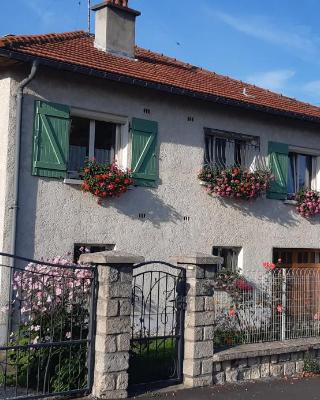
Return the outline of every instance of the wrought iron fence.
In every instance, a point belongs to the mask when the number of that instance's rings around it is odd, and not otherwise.
[[[221,348],[230,347],[239,344],[266,342],[320,336],[320,270],[307,268],[287,269],[274,269],[263,275],[246,277],[238,276],[228,277],[217,274],[215,295],[215,348]]]
[[[64,395],[79,395],[90,391],[92,376],[92,360],[94,329],[96,274],[94,267],[77,265],[60,258],[55,259],[50,262],[36,261],[0,253],[1,257],[7,261],[0,264],[2,286],[0,294],[1,313],[0,318],[0,374],[0,399],[27,398],[37,398]],[[15,267],[10,261],[14,258]]]

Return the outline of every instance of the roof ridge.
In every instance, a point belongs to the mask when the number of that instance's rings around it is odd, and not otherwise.
[[[11,35],[0,37],[0,47],[13,47],[21,45],[41,44],[53,42],[57,42],[84,37],[88,35],[88,33],[82,31],[75,31],[56,33],[41,34],[31,35]]]

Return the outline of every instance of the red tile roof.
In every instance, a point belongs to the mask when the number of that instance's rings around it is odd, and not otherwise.
[[[156,84],[159,88],[164,84],[166,88],[171,87],[173,92],[180,91],[197,96],[212,98],[218,101],[222,99],[226,102],[278,113],[284,113],[299,118],[312,119],[320,121],[320,108],[261,88],[184,63],[160,54],[136,47],[136,59],[127,59],[109,54],[95,48],[93,36],[81,31],[74,32],[40,35],[20,36],[10,35],[0,38],[0,55],[4,54],[13,58],[23,55],[61,63],[65,65],[80,67],[115,76],[130,78]]]

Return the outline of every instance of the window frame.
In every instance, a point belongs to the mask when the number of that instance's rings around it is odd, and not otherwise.
[[[289,154],[293,153],[297,155],[308,156],[312,156],[311,163],[311,169],[310,190],[320,190],[320,150],[307,148],[304,147],[292,146],[289,145],[288,152],[288,179],[289,175],[290,161]],[[295,179],[296,181],[294,186],[297,188],[297,180],[299,177],[299,164],[297,169],[296,167],[296,174]],[[288,196],[292,196],[298,192],[291,193],[287,190]],[[297,189],[300,190],[300,188]]]
[[[216,256],[217,255],[222,258],[224,259],[224,258],[221,254],[222,249],[223,250],[228,250],[234,252],[233,256],[232,254],[233,259],[233,263],[236,256],[236,267],[232,266],[232,270],[231,270],[224,265],[225,261],[224,262],[224,263],[218,266],[218,268],[219,272],[222,268],[227,268],[228,271],[233,273],[238,272],[242,273],[241,272],[243,268],[242,262],[243,254],[243,247],[239,246],[212,246],[212,254]],[[218,254],[214,254],[216,249]]]
[[[70,118],[75,117],[83,118],[89,120],[90,125],[89,136],[89,152],[88,157],[93,158],[95,154],[95,121],[101,121],[111,123],[116,125],[115,145],[114,152],[112,159],[116,159],[119,166],[124,169],[128,168],[128,164],[129,128],[129,118],[124,116],[105,113],[70,107]],[[70,171],[68,167],[67,174],[68,179],[65,179],[65,183],[73,183],[71,181],[75,181],[80,182],[78,173],[75,171]]]

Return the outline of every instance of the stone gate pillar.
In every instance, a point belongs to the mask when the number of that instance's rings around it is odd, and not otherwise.
[[[212,360],[214,348],[213,340],[214,336],[214,300],[213,279],[218,265],[224,261],[219,257],[199,253],[189,256],[172,257],[172,261],[186,269],[186,307],[184,339],[185,340],[184,351],[183,376],[185,386],[192,387],[196,387],[205,386],[213,384],[213,360]]]
[[[131,307],[132,279],[133,265],[144,261],[144,257],[139,257],[115,251],[106,251],[104,252],[81,255],[80,262],[95,264],[98,268],[98,295],[96,311],[96,323],[94,378],[92,394],[94,398],[103,399],[116,399],[127,398],[128,380],[129,356],[131,333]]]

